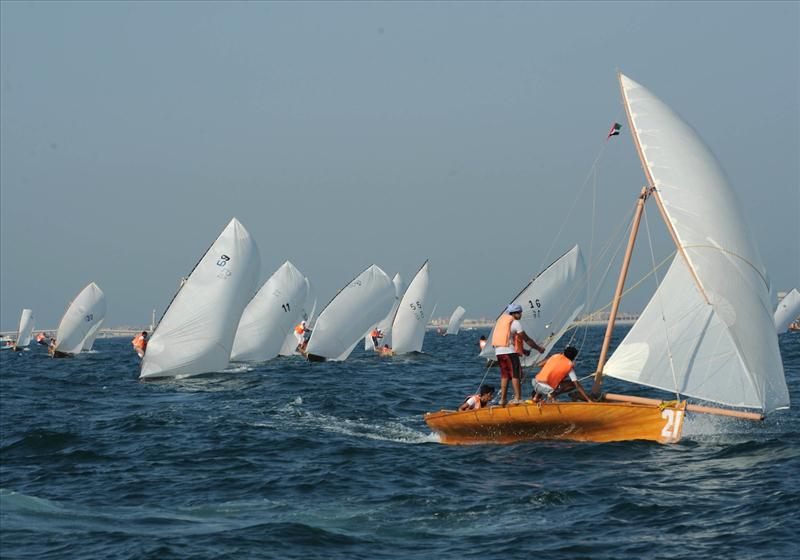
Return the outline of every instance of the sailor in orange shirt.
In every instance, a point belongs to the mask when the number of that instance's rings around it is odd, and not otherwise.
[[[381,329],[376,328],[371,331],[370,335],[373,345],[373,349],[378,352],[380,351],[380,341],[384,336],[384,335]]]
[[[590,399],[579,382],[574,370],[574,360],[577,356],[578,350],[571,346],[567,346],[562,354],[555,354],[548,359],[532,381],[534,392],[533,401],[538,402],[544,397],[551,401],[559,394],[577,389],[584,400],[589,401]],[[569,381],[564,381],[565,377],[569,377]]]
[[[510,304],[503,315],[496,322],[492,336],[492,343],[501,373],[500,406],[505,406],[508,380],[511,379],[515,397],[513,402],[520,403],[521,391],[520,379],[522,374],[520,356],[526,352],[523,342],[540,352],[544,352],[546,350],[526,334],[519,320],[522,315],[522,306],[518,304]]]
[[[296,349],[297,353],[303,354],[305,353],[305,349],[307,342],[306,333],[310,333],[312,331],[307,328],[307,324],[305,320],[302,320],[294,329],[294,333],[296,338],[298,342]]]
[[[143,358],[144,354],[146,350],[148,333],[147,331],[143,331],[138,335],[131,341],[135,351],[140,358]]]

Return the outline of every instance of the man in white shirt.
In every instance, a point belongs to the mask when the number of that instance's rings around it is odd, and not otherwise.
[[[525,333],[519,320],[522,315],[522,306],[518,304],[512,304],[507,307],[506,312],[498,320],[493,330],[492,341],[501,374],[501,387],[500,406],[505,406],[508,380],[511,378],[515,396],[514,402],[519,403],[521,398],[521,388],[520,383],[521,373],[521,366],[519,356],[524,353],[523,341],[540,353],[546,350]]]

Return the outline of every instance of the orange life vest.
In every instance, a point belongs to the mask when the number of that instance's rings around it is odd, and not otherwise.
[[[540,372],[535,377],[536,381],[546,384],[555,389],[569,373],[573,368],[573,362],[562,354],[557,354],[550,357],[544,365]]]
[[[141,334],[137,336],[131,341],[134,347],[134,348],[143,350],[143,352],[146,348],[147,342]]]
[[[305,331],[305,329],[302,324],[302,322],[295,327],[295,333],[302,335]]]
[[[498,320],[495,326],[492,336],[492,346],[496,348],[501,347],[506,347],[510,346],[511,325],[515,319],[511,314],[503,314]],[[516,354],[523,355],[523,342],[522,337],[515,333],[513,344]]]
[[[40,342],[46,338],[46,337],[43,333],[39,333],[38,335],[37,333],[36,340],[38,342]]]
[[[379,332],[378,330],[373,330],[370,335],[373,338],[381,338],[382,336]]]
[[[471,395],[466,398],[465,402],[469,401],[470,398],[475,398],[476,400],[476,405],[470,410],[476,410],[481,408],[483,404],[481,400],[480,395],[476,394],[475,395]]]

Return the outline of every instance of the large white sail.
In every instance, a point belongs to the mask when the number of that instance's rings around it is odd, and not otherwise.
[[[372,265],[344,287],[331,301],[320,314],[317,320],[307,347],[307,354],[331,360],[341,361],[346,359],[360,340],[367,334],[368,330],[385,316],[391,308],[395,293],[394,285],[386,273],[376,265]]]
[[[674,264],[648,307],[652,311],[642,315],[605,366],[605,374],[719,403],[762,409],[766,412],[789,405],[789,398],[774,325],[767,273],[736,197],[716,159],[694,130],[666,105],[641,85],[621,75],[622,93],[647,174],[661,199],[668,219],[686,256],[681,266]],[[677,312],[690,309],[698,316],[685,326],[694,330],[682,333],[688,342],[678,350],[689,356],[678,356],[673,341],[676,326],[687,320]],[[649,341],[644,340],[645,333],[654,333],[659,327],[667,336]],[[673,355],[674,367],[663,367],[659,355]],[[692,279],[697,292],[689,292],[684,272]],[[719,362],[726,367],[724,376],[716,374]],[[680,367],[681,359],[689,359],[684,370]],[[636,374],[631,371],[635,363],[641,366]]]
[[[81,291],[70,304],[60,322],[57,330],[55,350],[68,354],[79,354],[83,348],[83,342],[95,326],[105,318],[107,308],[104,293],[93,281]]]
[[[235,336],[231,357],[232,361],[264,361],[272,359],[278,355],[288,332],[297,324],[303,314],[303,305],[307,298],[309,286],[305,277],[291,262],[287,261],[266,281],[244,310]]]
[[[398,272],[393,279],[393,283],[395,288],[395,299],[390,311],[374,328],[380,329],[384,335],[380,342],[391,347],[391,327],[401,299],[406,286],[401,276]],[[364,350],[372,350],[374,345],[371,337],[368,332],[364,339]]]
[[[82,346],[82,351],[88,351],[92,350],[95,341],[104,321],[105,320],[100,320],[94,325],[84,339]]]
[[[450,318],[448,326],[446,332],[447,335],[457,335],[460,329],[466,310],[462,306],[458,306],[453,312]]]
[[[15,347],[20,348],[28,346],[30,342],[34,325],[34,319],[32,309],[23,309],[20,320]]]
[[[421,352],[423,344],[426,325],[432,317],[428,311],[430,303],[428,300],[430,284],[429,263],[427,259],[409,285],[398,307],[392,327],[392,349],[395,355],[413,352]]]
[[[585,307],[586,297],[585,283],[586,269],[580,249],[577,244],[534,278],[509,304],[519,304],[524,308],[520,322],[525,333],[546,349],[542,355],[532,349],[530,355],[520,358],[523,365],[530,366],[548,354]],[[488,338],[489,342],[480,355],[488,359],[494,359],[495,353],[491,344],[493,329]]]
[[[142,363],[140,378],[183,377],[222,370],[228,365],[234,338],[241,316],[255,289],[260,266],[260,258],[256,244],[242,224],[234,217],[197,264],[176,295],[150,338]]]
[[[786,332],[790,324],[800,316],[800,292],[795,288],[790,291],[778,304],[773,316],[776,332],[779,334]]]
[[[297,355],[296,349],[298,345],[298,340],[294,332],[294,327],[302,320],[306,321],[307,328],[312,328],[314,313],[316,309],[317,302],[312,293],[310,283],[307,277],[305,278],[306,290],[306,295],[301,308],[300,316],[295,324],[294,323],[285,335],[279,354],[281,356],[288,356]]]

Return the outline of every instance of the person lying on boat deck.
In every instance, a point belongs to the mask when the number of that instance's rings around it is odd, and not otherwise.
[[[495,389],[492,385],[481,385],[478,394],[472,395],[466,398],[464,402],[459,407],[457,411],[476,410],[486,406],[490,402],[494,395]]]
[[[478,343],[480,350],[483,351],[487,343],[486,336],[482,334]]]
[[[134,349],[139,357],[142,359],[146,350],[148,335],[147,331],[143,331],[131,340]]]
[[[519,320],[522,315],[522,306],[518,304],[510,304],[503,315],[497,320],[492,337],[492,342],[501,373],[501,383],[500,406],[504,406],[506,402],[508,380],[511,379],[515,397],[514,402],[520,402],[521,396],[521,388],[520,384],[521,372],[520,355],[525,354],[524,342],[539,352],[546,350],[525,333]]]
[[[532,381],[533,387],[533,401],[538,403],[543,397],[553,401],[556,396],[563,393],[577,390],[585,401],[590,401],[589,397],[578,380],[574,370],[574,360],[577,356],[578,350],[571,346],[567,346],[562,354],[555,354],[548,359]],[[568,376],[570,380],[564,381]]]
[[[374,350],[380,350],[380,341],[384,336],[382,330],[377,328],[372,330],[370,334],[372,341]]]

